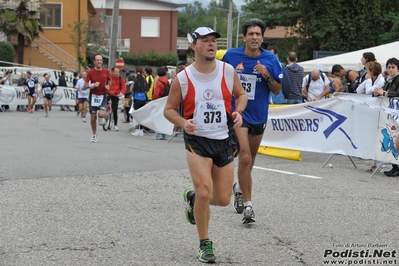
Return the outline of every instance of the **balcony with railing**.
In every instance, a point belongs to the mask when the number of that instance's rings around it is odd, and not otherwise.
[[[118,38],[117,41],[116,46],[117,44],[116,51],[120,53],[126,52],[124,53],[130,53],[130,38]],[[111,39],[109,38],[104,38],[106,47],[103,48],[106,49],[108,52],[110,45],[111,47]]]
[[[180,50],[186,50],[190,48],[190,44],[187,39],[187,37],[178,37],[177,40],[177,49]],[[227,38],[219,38],[217,39],[218,49],[227,49]]]

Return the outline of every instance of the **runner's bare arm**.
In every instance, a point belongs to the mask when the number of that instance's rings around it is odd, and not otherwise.
[[[164,115],[166,119],[167,119],[176,126],[184,128],[187,120],[181,116],[180,115],[177,111],[178,108],[182,100],[182,95],[180,83],[178,78],[176,78],[172,84],[170,90],[170,91],[164,110]]]
[[[234,72],[234,82],[233,89],[232,93],[236,99],[235,106],[235,110],[232,115],[234,120],[234,127],[240,127],[242,124],[242,115],[246,107],[248,101],[248,97],[247,93],[243,89],[237,73],[238,72]]]

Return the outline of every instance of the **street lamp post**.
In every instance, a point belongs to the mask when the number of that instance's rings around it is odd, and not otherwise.
[[[232,12],[233,0],[229,0],[229,10],[228,17],[227,34],[227,49],[231,48],[232,46]]]
[[[244,13],[240,15],[240,14],[232,20],[232,22],[236,19],[237,19],[237,23],[236,38],[236,46],[235,46],[237,49],[238,45],[238,39],[239,33],[240,17],[242,17],[248,15],[253,14],[252,12],[250,13]]]

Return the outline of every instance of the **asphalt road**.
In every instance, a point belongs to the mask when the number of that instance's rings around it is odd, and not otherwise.
[[[132,137],[128,131],[131,125],[119,122],[120,132],[98,130],[98,143],[90,143],[91,131],[89,123],[84,123],[73,113],[60,111],[55,106],[47,119],[42,111],[31,114],[18,112],[0,113],[0,266],[53,265],[201,265],[194,256],[199,242],[195,227],[185,221],[182,194],[185,188],[191,186],[182,137],[178,136],[170,142],[151,140],[152,133],[141,137]],[[365,265],[399,265],[396,253],[399,247],[398,212],[399,178],[387,177],[379,172],[373,179],[366,170],[373,162],[354,158],[356,169],[346,156],[335,156],[330,160],[331,167],[321,168],[328,155],[302,152],[303,162],[258,155],[253,172],[253,200],[257,223],[249,225],[241,225],[241,215],[234,213],[232,207],[211,207],[210,237],[214,243],[217,265],[265,265],[269,266],[314,265],[331,265],[333,259],[343,260],[343,265]],[[380,250],[387,253],[378,257]]]

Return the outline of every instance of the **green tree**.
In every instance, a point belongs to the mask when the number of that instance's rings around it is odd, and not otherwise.
[[[178,17],[178,37],[185,37],[189,33],[193,32],[197,28],[202,26],[206,26],[214,28],[214,30],[218,31],[223,37],[227,37],[227,21],[229,6],[229,0],[211,0],[210,4],[206,7],[203,7],[201,2],[196,1],[192,4],[189,4],[186,8],[179,12]],[[238,15],[238,10],[233,2],[233,18]],[[216,21],[216,29],[214,25]]]
[[[265,21],[268,28],[273,28],[277,26],[283,26],[293,29],[289,33],[290,37],[296,36],[297,42],[295,46],[304,59],[310,59],[313,50],[350,51],[361,49],[378,45],[383,43],[380,34],[391,31],[392,26],[384,21],[384,16],[390,12],[395,13],[399,12],[399,2],[378,1],[364,0],[355,0],[351,1],[343,0],[330,1],[326,0],[246,0],[245,11],[257,13],[257,16]]]
[[[31,43],[43,30],[40,23],[40,11],[42,8],[42,4],[45,0],[25,0],[15,1],[3,0],[2,7],[0,11],[0,30],[4,32],[7,37],[17,36],[18,44],[18,63],[23,65],[25,42]]]
[[[380,35],[381,41],[387,43],[397,41],[399,40],[399,15],[396,14],[392,12],[388,12],[390,13],[384,15],[384,23],[386,23],[390,27],[390,31],[385,32],[381,34]]]
[[[72,24],[68,24],[68,27],[72,30],[68,32],[69,36],[71,39],[75,48],[79,65],[78,66],[78,71],[79,71],[82,65],[85,69],[87,65],[87,64],[85,55],[88,42],[87,38],[89,33],[89,29],[90,27],[88,21],[84,20],[80,21],[76,21]]]
[[[0,42],[0,55],[1,61],[4,61],[13,63],[15,58],[15,51],[12,45],[8,42]],[[0,62],[1,66],[10,66],[13,64],[1,63]]]

